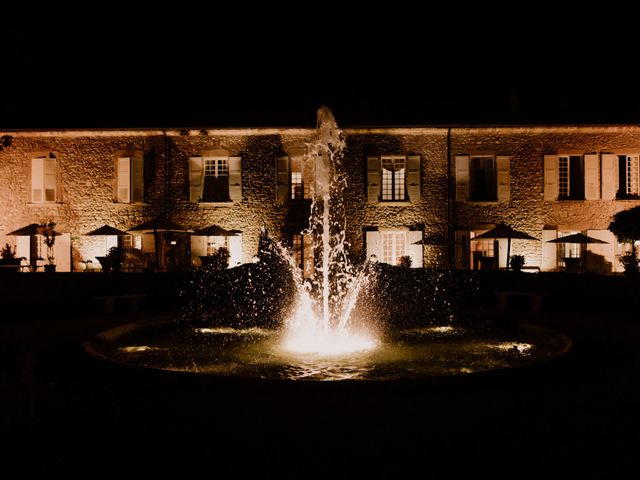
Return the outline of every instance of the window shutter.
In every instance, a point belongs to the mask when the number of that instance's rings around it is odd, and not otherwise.
[[[469,269],[470,264],[469,261],[469,253],[470,249],[469,240],[469,231],[465,230],[455,230],[455,269]]]
[[[416,245],[415,242],[421,241],[423,236],[423,231],[408,231],[407,234],[407,244],[406,248],[407,254],[411,257],[412,263],[412,268],[423,268],[423,245],[421,244]]]
[[[118,157],[117,190],[117,198],[118,202],[125,203],[130,203],[130,181],[131,177],[130,172],[130,163],[131,165],[130,157]]]
[[[203,188],[204,184],[203,180],[204,170],[204,163],[202,157],[189,157],[189,201],[195,203],[200,202],[203,194]]]
[[[584,156],[585,178],[585,200],[596,200],[600,198],[599,165],[599,161],[598,154],[587,154]]]
[[[44,160],[43,156],[38,158],[32,158],[32,170],[31,174],[32,186],[32,202],[40,202],[44,201],[43,183],[44,183]]]
[[[16,236],[16,257],[25,257],[27,265],[31,263],[31,236]]]
[[[289,190],[289,156],[281,156],[276,159],[276,201],[279,203],[283,203],[287,199],[287,195]]]
[[[378,261],[382,261],[381,250],[381,237],[379,231],[366,231],[366,261],[370,260],[372,255],[374,255],[377,257]]]
[[[229,157],[228,162],[229,160],[229,197],[232,202],[242,202],[242,164],[241,157]]]
[[[242,237],[241,233],[236,235],[230,236],[228,237],[229,253],[229,268],[235,267],[243,263],[243,256]]]
[[[469,194],[469,163],[470,157],[467,155],[457,155],[455,158],[455,171],[456,193],[456,201],[467,201]]]
[[[558,183],[558,155],[544,155],[544,201],[554,201],[558,199],[559,192]]]
[[[547,243],[551,240],[557,238],[557,230],[542,230],[542,254],[541,271],[551,271],[557,269],[557,244],[553,243]]]
[[[69,233],[64,233],[55,237],[55,241],[53,249],[54,255],[54,264],[55,262],[57,272],[71,272],[71,237]]]
[[[131,202],[140,203],[144,201],[144,159],[142,150],[134,151],[134,154],[131,160]]]
[[[602,180],[602,199],[615,199],[618,188],[618,172],[617,168],[618,163],[618,159],[617,155],[611,154],[602,154],[601,176]]]
[[[44,200],[48,202],[56,202],[57,178],[57,160],[54,158],[44,158]]]
[[[499,202],[505,202],[510,200],[510,156],[496,156],[497,172],[497,197]]]
[[[198,257],[206,256],[206,247],[207,237],[199,235],[191,235],[190,239],[191,249],[191,257],[193,265],[201,265],[201,259]]]
[[[379,199],[381,187],[381,172],[380,157],[367,157],[367,194],[369,203],[377,203]]]
[[[421,157],[417,154],[416,156],[407,156],[407,191],[410,202],[416,202],[420,200],[421,190]]]

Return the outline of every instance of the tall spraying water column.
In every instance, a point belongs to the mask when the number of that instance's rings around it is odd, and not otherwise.
[[[345,147],[345,141],[329,108],[324,106],[318,110],[317,119],[318,140],[308,145],[307,161],[315,161],[315,184],[308,231],[312,234],[316,269],[311,288],[305,288],[298,271],[297,277],[299,300],[293,316],[287,323],[287,334],[285,338],[285,347],[293,350],[321,353],[340,353],[373,348],[376,342],[369,337],[370,333],[353,332],[350,326],[350,320],[359,290],[366,277],[362,272],[356,275],[347,255],[345,237],[345,214],[343,195],[346,185],[346,177],[342,169],[342,153]]]

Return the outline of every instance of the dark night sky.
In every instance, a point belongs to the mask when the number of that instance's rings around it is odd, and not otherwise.
[[[637,53],[625,51],[627,43],[618,35],[586,35],[587,29],[556,29],[561,22],[505,22],[487,22],[472,18],[450,22],[451,28],[439,29],[441,19],[416,12],[374,12],[373,18],[347,17],[324,13],[306,21],[263,19],[259,11],[249,20],[238,12],[217,16],[198,12],[185,14],[174,11],[138,17],[114,12],[83,19],[25,15],[17,12],[5,14],[2,33],[2,72],[0,76],[0,128],[105,127],[290,126],[314,126],[316,109],[324,103],[331,107],[340,125],[464,124],[521,123],[640,123],[640,91],[636,72]],[[607,16],[597,12],[600,24],[607,25]],[[586,23],[571,17],[578,26]]]

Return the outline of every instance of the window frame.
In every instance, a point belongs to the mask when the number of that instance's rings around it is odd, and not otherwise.
[[[380,202],[408,202],[407,175],[407,155],[382,155],[380,158]],[[385,161],[392,161],[394,169],[397,161],[402,161],[402,168],[392,170],[384,169]],[[391,181],[390,188],[388,182],[389,175],[385,175],[385,171],[389,172]],[[390,190],[391,198],[387,198],[387,196]],[[401,181],[397,178],[401,176]]]
[[[231,202],[229,183],[230,171],[229,173],[230,164],[228,156],[202,156],[202,179],[203,183],[202,190],[202,195],[200,203],[224,203]],[[212,177],[216,179],[223,191],[221,196],[225,198],[213,198],[207,197],[207,177]],[[213,175],[207,173],[209,163],[214,162]],[[222,174],[220,172],[220,166],[221,162],[224,162],[226,173]]]
[[[498,202],[498,168],[496,155],[475,154],[469,156],[468,178],[468,202]],[[489,178],[487,171],[486,165],[481,169],[473,166],[480,160],[491,160],[491,181],[488,185]],[[478,175],[473,175],[478,171],[483,171],[483,182],[484,186],[482,190],[483,196],[479,196],[480,191],[477,180]]]

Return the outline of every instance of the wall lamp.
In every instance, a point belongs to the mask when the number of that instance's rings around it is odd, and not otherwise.
[[[10,147],[12,143],[13,137],[9,135],[3,135],[0,139],[0,151],[7,147]]]

